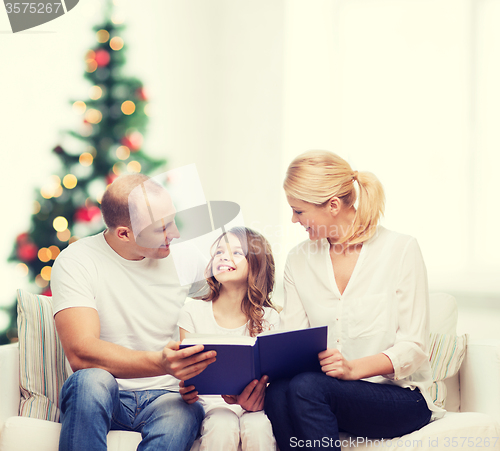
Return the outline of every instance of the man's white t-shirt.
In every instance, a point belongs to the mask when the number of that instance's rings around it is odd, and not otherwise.
[[[114,251],[105,240],[103,233],[78,240],[63,250],[54,263],[51,278],[54,314],[66,308],[79,307],[89,307],[97,310],[100,322],[100,339],[120,345],[133,350],[160,351],[170,341],[179,339],[177,324],[180,310],[187,296],[193,295],[200,286],[180,286],[178,275],[172,258],[156,259],[145,258],[137,261],[126,260]],[[117,379],[120,390],[136,390],[165,389],[178,391],[178,380],[169,375],[153,377],[128,379]],[[193,269],[203,274],[204,268],[194,262]]]

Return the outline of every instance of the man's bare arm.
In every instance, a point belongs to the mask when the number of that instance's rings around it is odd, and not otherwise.
[[[56,328],[64,350],[73,371],[88,368],[101,368],[119,378],[132,378],[156,376],[170,374],[180,379],[188,379],[198,374],[215,360],[215,352],[211,351],[199,354],[204,349],[201,345],[179,350],[179,342],[170,341],[162,351],[136,351],[100,339],[100,324],[97,311],[92,308],[82,307],[75,307],[62,310],[55,315]]]

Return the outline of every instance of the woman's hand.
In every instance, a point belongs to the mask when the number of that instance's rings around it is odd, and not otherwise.
[[[263,410],[264,406],[265,390],[268,379],[268,376],[263,376],[260,381],[255,380],[250,383],[247,386],[240,395],[221,395],[227,404],[238,404],[247,411],[253,412]]]
[[[195,390],[195,386],[193,385],[186,387],[185,386],[184,381],[180,381],[179,384],[179,394],[180,392],[182,398],[186,403],[191,404],[195,402],[199,399],[197,390],[196,392]]]
[[[354,366],[351,361],[346,360],[338,349],[333,348],[329,348],[318,354],[322,370],[326,375],[344,380],[358,380],[354,373]]]

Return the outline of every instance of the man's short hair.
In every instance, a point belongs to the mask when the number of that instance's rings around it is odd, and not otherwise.
[[[106,190],[102,198],[101,205],[101,209],[104,221],[108,228],[113,229],[122,226],[131,228],[131,222],[129,210],[129,194],[134,188],[147,181],[151,178],[143,174],[132,174],[118,177]]]

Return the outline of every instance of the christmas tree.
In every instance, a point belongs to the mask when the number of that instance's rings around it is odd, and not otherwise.
[[[142,147],[143,137],[148,117],[148,102],[143,85],[138,79],[123,75],[126,47],[123,37],[124,26],[113,20],[111,2],[107,6],[106,17],[102,24],[94,27],[96,43],[85,55],[85,77],[91,84],[88,99],[72,101],[72,110],[83,118],[79,131],[66,132],[72,137],[71,147],[58,145],[53,150],[60,160],[61,167],[57,174],[51,176],[46,184],[36,191],[36,198],[29,231],[21,233],[16,239],[9,261],[15,261],[33,285],[30,289],[47,295],[51,294],[49,285],[52,265],[59,252],[79,238],[96,233],[104,229],[99,204],[106,186],[122,173],[149,173],[164,165],[166,161],[148,157]],[[0,337],[0,344],[15,340],[17,332],[16,317],[16,304],[9,311],[12,319],[9,330]]]

